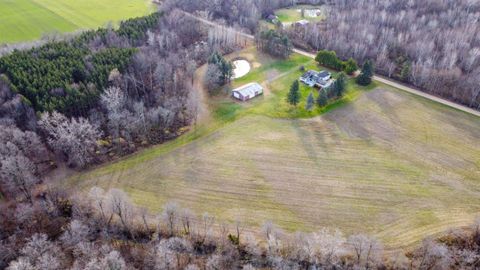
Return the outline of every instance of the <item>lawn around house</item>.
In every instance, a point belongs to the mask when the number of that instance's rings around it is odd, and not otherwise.
[[[341,98],[335,100],[331,100],[327,106],[321,107],[316,106],[310,111],[305,110],[305,104],[310,91],[314,94],[315,100],[319,94],[319,90],[300,83],[300,88],[301,96],[300,103],[295,107],[290,105],[286,100],[287,95],[291,85],[294,81],[299,79],[301,75],[305,72],[300,69],[301,65],[306,70],[327,70],[333,73],[333,77],[338,76],[338,72],[323,67],[319,67],[315,61],[305,56],[295,53],[288,59],[273,59],[258,52],[253,48],[243,51],[229,56],[230,59],[241,58],[248,60],[253,67],[249,74],[234,81],[220,90],[218,96],[213,99],[219,102],[221,111],[230,110],[228,114],[231,120],[236,115],[255,114],[278,118],[309,118],[317,116],[343,104],[353,101],[358,97],[362,90],[369,90],[376,87],[375,83],[368,87],[362,87],[355,84],[354,79],[348,79],[346,94]],[[252,82],[263,83],[265,90],[264,96],[257,97],[245,103],[238,102],[230,98],[230,90]],[[237,109],[226,109],[229,105]],[[223,115],[223,113],[215,113],[215,115]],[[215,111],[215,103],[213,107]]]
[[[293,23],[302,20],[313,21],[311,22],[321,21],[325,19],[325,9],[323,6],[303,5],[298,5],[300,6],[296,6],[288,8],[280,9],[275,12],[275,14],[278,18],[279,21],[283,23]],[[318,9],[322,10],[322,15],[317,17],[307,17],[309,16],[302,17],[301,12],[297,11],[302,9],[311,10]]]
[[[115,24],[122,20],[130,18],[142,16],[154,11],[154,7],[151,1],[143,0],[118,0],[114,2],[105,0],[5,0],[0,2],[0,44],[35,40],[40,38],[45,34],[56,32],[72,32],[83,29],[93,29],[104,26],[111,22]]]
[[[346,95],[341,99],[325,107],[310,112],[304,111],[304,102],[311,88],[301,85],[302,103],[295,109],[286,103],[286,94],[292,82],[302,74],[299,67],[315,68],[316,64],[311,59],[295,54],[288,60],[273,59],[251,48],[231,55],[230,59],[241,57],[250,61],[253,66],[250,74],[234,82],[207,100],[212,116],[210,120],[173,141],[147,149],[125,159],[74,175],[62,184],[87,192],[92,186],[125,189],[136,203],[158,213],[166,202],[174,201],[200,215],[206,211],[224,221],[242,220],[249,230],[258,230],[265,221],[269,220],[288,231],[315,231],[323,227],[338,228],[346,234],[361,232],[371,234],[383,241],[388,248],[401,248],[413,245],[428,235],[440,233],[449,228],[470,224],[480,212],[480,146],[477,142],[480,135],[479,119],[432,102],[379,84],[362,89],[349,80]],[[246,102],[236,102],[230,96],[228,90],[253,81],[261,82],[268,88],[264,95]]]

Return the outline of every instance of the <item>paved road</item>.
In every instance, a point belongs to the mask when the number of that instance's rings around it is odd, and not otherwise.
[[[480,117],[480,111],[475,110],[471,108],[437,97],[405,85],[399,83],[383,77],[376,75],[373,78],[373,80],[380,82],[393,87],[407,92],[442,104],[473,115]],[[208,25],[216,27],[225,27],[219,24],[194,15],[186,12],[183,13],[198,20]],[[294,48],[294,52],[314,59],[316,55],[312,53]],[[237,32],[240,35],[246,38],[250,39],[254,39],[254,36],[234,29],[232,27],[232,30]]]

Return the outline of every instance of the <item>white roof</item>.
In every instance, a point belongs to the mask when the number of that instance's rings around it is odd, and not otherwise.
[[[263,91],[263,87],[257,83],[249,83],[233,90],[231,91],[234,92],[238,92],[243,96],[254,96],[256,95],[255,92],[261,92]]]
[[[297,21],[298,24],[303,25],[309,24],[309,22],[310,21],[306,20],[302,19],[304,20]]]

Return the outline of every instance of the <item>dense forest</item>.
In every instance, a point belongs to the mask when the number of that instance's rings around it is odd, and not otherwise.
[[[98,52],[92,52],[88,48],[77,47],[65,42],[49,43],[44,46],[27,51],[17,51],[0,59],[0,72],[4,73],[10,79],[11,87],[15,89],[28,100],[36,111],[58,111],[70,115],[84,115],[92,108],[99,93],[106,85],[109,71],[116,68],[123,71],[135,50],[128,48],[107,48]]]
[[[90,109],[94,107],[99,95],[107,85],[109,73],[114,69],[124,71],[136,49],[129,47],[127,42],[112,42],[101,48],[89,46],[89,42],[96,38],[106,39],[108,34],[112,39],[112,35],[117,35],[119,39],[125,38],[133,44],[140,42],[145,35],[147,28],[152,27],[159,21],[159,12],[145,18],[123,22],[118,30],[109,30],[103,29],[96,31],[89,31],[70,41],[48,43],[40,47],[22,51],[16,50],[12,53],[0,59],[0,73],[7,75],[11,87],[29,101],[34,109],[39,112],[50,111],[57,111],[70,116],[85,116]]]

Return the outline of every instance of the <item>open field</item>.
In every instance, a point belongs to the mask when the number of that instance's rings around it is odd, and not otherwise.
[[[138,204],[159,212],[166,201],[175,201],[199,214],[208,211],[220,219],[230,221],[240,218],[253,228],[257,228],[267,219],[290,231],[299,230],[313,231],[323,227],[340,228],[344,233],[365,232],[375,235],[385,242],[388,247],[400,247],[412,245],[427,235],[441,232],[451,227],[468,225],[480,211],[480,119],[415,96],[380,85],[374,89],[360,89],[350,83],[347,97],[323,115],[315,116],[326,110],[320,110],[308,115],[300,109],[293,111],[284,105],[284,96],[290,84],[299,75],[298,65],[315,66],[312,61],[295,54],[291,61],[273,60],[251,49],[231,57],[253,58],[254,68],[250,74],[233,83],[233,87],[253,80],[264,81],[267,90],[264,96],[243,104],[231,101],[226,94],[220,94],[208,100],[213,117],[198,130],[166,144],[151,148],[128,158],[70,178],[65,184],[85,191],[95,185],[107,188],[115,187],[125,189]],[[311,90],[302,87],[303,95]]]
[[[103,26],[110,22],[117,22],[123,19],[145,15],[153,10],[153,6],[149,0],[119,0],[115,1],[101,0],[84,0],[80,1],[72,0],[2,0],[0,3],[0,43],[8,43],[34,40],[40,38],[44,33],[61,32],[70,32],[82,29],[95,28]]]

